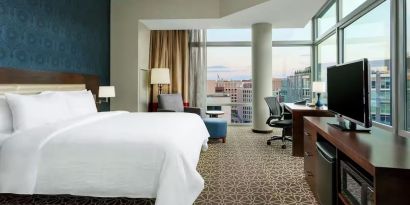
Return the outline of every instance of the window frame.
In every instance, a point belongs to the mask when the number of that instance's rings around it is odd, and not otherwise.
[[[391,121],[391,125],[385,124],[381,122],[373,121],[372,120],[373,125],[386,129],[393,131],[395,126],[394,125],[395,121],[393,115],[394,117],[393,109],[395,101],[394,96],[394,92],[392,84],[393,79],[395,74],[394,75],[393,60],[393,53],[394,55],[393,48],[393,37],[392,30],[393,32],[392,25],[392,19],[391,15],[392,11],[390,9],[390,32],[391,30],[390,37],[390,55],[390,91],[390,96],[391,100],[390,102],[391,110],[390,117]],[[359,13],[355,16],[350,19],[343,24],[341,26],[339,30],[342,35],[344,36],[345,29],[372,11],[377,7],[386,2],[386,0],[379,0],[368,6],[365,10],[359,11],[358,10]],[[345,46],[344,41],[344,37],[343,40],[339,46],[340,46],[340,60],[341,62],[345,62],[344,55]],[[390,0],[390,8],[393,8],[392,3],[396,0]],[[380,90],[384,89],[386,88],[381,88],[382,84],[380,84]]]
[[[410,1],[406,0],[399,0],[394,2],[392,12],[396,12],[392,16],[395,30],[398,30],[393,40],[394,46],[393,48],[396,52],[395,64],[397,68],[403,68],[401,69],[397,69],[395,77],[396,81],[391,82],[391,86],[396,88],[395,96],[396,94],[396,102],[392,108],[397,114],[393,119],[397,119],[397,124],[395,128],[395,132],[400,136],[406,137],[410,137],[410,131],[407,130],[407,107],[410,106],[407,102],[407,69],[409,65],[407,61],[407,50],[410,49],[406,45],[410,39],[407,39],[408,32],[410,32],[410,28],[407,28],[407,16],[410,16],[410,13],[406,13],[407,4],[410,4]],[[406,112],[400,112],[400,110],[406,110]]]
[[[319,45],[329,39],[335,35],[336,39],[336,45],[337,49],[336,54],[336,64],[339,64],[338,52],[339,48],[338,43],[338,39],[337,32],[333,31],[331,32],[330,32],[325,36],[319,40],[320,41],[315,42],[315,52],[316,52],[315,56],[315,60],[314,64],[315,68],[312,70],[314,70],[314,74],[315,78],[314,79],[315,81],[319,81],[320,79],[318,73],[319,54]]]
[[[361,4],[357,7],[344,17],[343,16],[343,10],[342,3],[343,5],[343,0],[337,0],[339,9],[338,17],[340,20],[344,18],[349,18],[350,14],[357,12],[358,12],[365,9],[368,5],[372,4],[375,0],[366,0]]]
[[[343,33],[345,28],[387,0],[367,0],[346,16],[342,18],[341,0],[329,0],[316,14],[312,20],[313,24],[312,26],[314,51],[313,55],[314,59],[312,70],[313,70],[314,80],[317,80],[318,46],[319,44],[331,36],[336,33],[337,43],[337,64],[342,63],[344,58],[343,54],[344,52],[344,38]],[[402,10],[406,8],[399,9],[399,5],[404,5],[404,0],[398,0],[399,3],[396,4],[396,0],[391,0],[391,9],[390,14],[391,28],[390,47],[391,69],[391,84],[392,88],[391,99],[392,111],[391,115],[392,125],[387,125],[373,121],[373,125],[377,127],[398,133],[398,122],[399,108],[397,105],[397,98],[397,94],[398,72],[395,72],[397,66],[394,62],[397,58],[398,43],[394,37],[397,35],[397,31],[395,27],[396,19],[393,14],[397,14],[397,10]],[[318,19],[335,3],[336,5],[336,17],[337,21],[336,24],[320,36],[318,34]],[[402,120],[399,120],[402,125],[404,126]],[[410,137],[410,132],[407,132],[408,136]],[[404,19],[400,20],[404,22]]]
[[[339,7],[337,1],[339,0],[330,0],[322,6],[322,7],[314,17],[312,21],[315,23],[311,26],[314,30],[314,41],[322,39],[327,36],[329,36],[329,32],[332,32],[336,27],[339,20]],[[335,15],[336,20],[335,24],[329,28],[321,34],[319,34],[319,18],[323,17],[323,16],[334,4],[336,7],[336,17]]]

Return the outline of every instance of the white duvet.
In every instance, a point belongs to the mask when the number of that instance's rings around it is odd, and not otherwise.
[[[84,196],[147,198],[156,198],[156,205],[184,205],[192,204],[204,187],[204,181],[196,169],[201,149],[206,149],[209,134],[201,118],[197,115],[185,113],[144,113],[109,112],[95,114],[82,118],[40,127],[17,133],[3,141],[0,152],[0,193],[30,194],[68,194]]]

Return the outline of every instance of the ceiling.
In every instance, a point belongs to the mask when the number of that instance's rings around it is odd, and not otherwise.
[[[219,7],[219,15],[214,18],[173,19],[144,19],[140,21],[149,28],[155,30],[186,29],[201,29],[224,28],[250,28],[252,24],[263,22],[271,23],[273,28],[300,28],[304,27],[323,5],[328,0],[253,0],[220,0]]]

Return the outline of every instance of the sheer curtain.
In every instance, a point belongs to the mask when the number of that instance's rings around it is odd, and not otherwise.
[[[191,30],[189,33],[189,98],[190,106],[202,108],[203,113],[206,109],[206,103],[207,69],[206,41],[206,30]],[[204,113],[201,114],[204,116]]]

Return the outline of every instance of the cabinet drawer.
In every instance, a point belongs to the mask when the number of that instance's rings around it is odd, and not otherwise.
[[[315,170],[314,167],[316,154],[314,144],[310,136],[305,135],[304,138],[304,166],[305,174],[308,174],[313,175]]]
[[[315,188],[315,177],[316,149],[316,133],[314,128],[310,126],[309,125],[308,123],[304,123],[304,130],[303,134],[304,142],[304,168],[305,178],[307,181],[312,191],[314,192]]]
[[[309,125],[309,124],[305,122],[304,125],[304,134],[303,132],[304,137],[308,137],[312,139],[313,141],[315,138],[315,129]]]
[[[316,152],[315,146],[316,138],[315,133],[308,129],[305,129],[304,132],[304,156],[307,157],[311,157],[315,155],[315,150]]]

